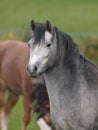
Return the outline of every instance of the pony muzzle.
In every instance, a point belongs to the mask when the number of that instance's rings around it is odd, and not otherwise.
[[[32,65],[32,67],[29,63],[26,67],[27,73],[28,73],[30,77],[37,77],[38,75],[37,74],[37,70],[38,70],[36,65]]]

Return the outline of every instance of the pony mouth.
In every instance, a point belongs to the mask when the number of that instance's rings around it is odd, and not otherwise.
[[[34,75],[30,75],[30,77],[35,78],[39,78],[40,76],[40,74],[32,74]]]
[[[35,78],[39,78],[40,76],[41,75],[45,72],[43,71],[39,71],[41,72],[30,74],[29,73],[30,77]]]

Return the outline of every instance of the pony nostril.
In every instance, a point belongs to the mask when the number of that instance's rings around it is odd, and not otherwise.
[[[36,65],[32,65],[32,66],[28,64],[26,67],[26,70],[30,76],[35,75],[36,75],[37,71],[37,66]]]
[[[37,66],[34,66],[34,71],[37,71]]]

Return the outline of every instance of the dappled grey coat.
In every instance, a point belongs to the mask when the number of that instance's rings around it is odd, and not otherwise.
[[[33,35],[29,43],[30,49],[30,58],[27,68],[28,66],[28,71],[31,77],[32,76],[38,76],[38,75],[43,73],[46,84],[47,89],[49,96],[50,103],[51,117],[54,124],[58,130],[98,130],[97,122],[98,114],[98,67],[86,58],[80,54],[78,47],[73,41],[69,35],[60,31],[55,27],[53,25],[53,28],[48,20],[45,24],[35,24],[34,21],[31,24]]]

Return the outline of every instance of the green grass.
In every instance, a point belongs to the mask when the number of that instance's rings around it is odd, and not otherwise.
[[[0,30],[1,32],[12,31],[25,31],[29,26],[29,24],[32,18],[36,21],[39,22],[45,22],[46,19],[49,19],[53,24],[57,26],[62,30],[66,32],[70,32],[74,33],[75,32],[94,33],[98,33],[98,0],[16,0],[18,1],[12,0],[1,0],[0,3]]]

